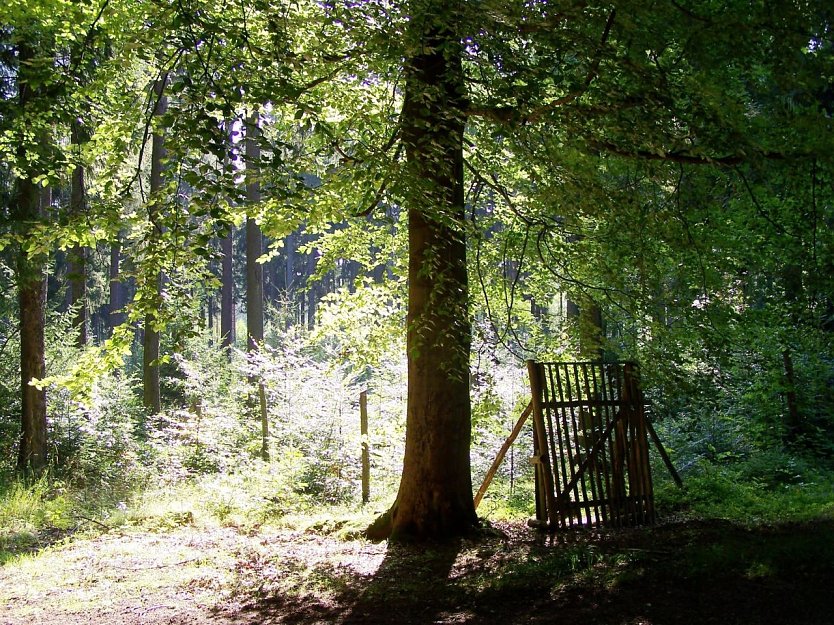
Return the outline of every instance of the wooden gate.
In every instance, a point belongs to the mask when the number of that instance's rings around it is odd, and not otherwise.
[[[527,361],[532,393],[532,412],[534,423],[534,456],[536,487],[536,523],[551,529],[596,525],[619,526],[646,524],[654,522],[654,507],[645,418],[637,364],[603,362],[543,363]]]

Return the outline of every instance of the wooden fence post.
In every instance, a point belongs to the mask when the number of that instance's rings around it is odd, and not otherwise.
[[[362,473],[361,477],[362,485],[362,500],[363,504],[368,503],[370,498],[370,468],[369,445],[367,402],[367,392],[361,391],[359,403],[360,409],[361,453],[361,457]]]

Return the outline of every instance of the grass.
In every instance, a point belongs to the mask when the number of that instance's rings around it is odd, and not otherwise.
[[[807,521],[821,517],[834,518],[834,473],[820,469],[806,468],[802,474],[793,474],[790,481],[757,478],[747,474],[745,464],[734,466],[701,465],[697,470],[684,478],[685,489],[681,490],[670,481],[661,481],[655,485],[657,505],[662,514],[683,516],[687,518],[708,518],[723,519],[743,524],[770,524]]]

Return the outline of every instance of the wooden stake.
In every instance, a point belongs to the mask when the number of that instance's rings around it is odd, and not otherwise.
[[[270,457],[269,444],[269,428],[267,404],[265,386],[263,382],[260,382],[258,388],[262,434],[262,445],[261,456],[264,461],[269,461]]]
[[[509,436],[503,445],[488,471],[474,499],[474,507],[477,509],[496,472],[508,451],[520,432],[522,427],[532,411],[532,403],[528,403],[527,407],[524,410]]]
[[[545,503],[547,510],[547,519],[539,519],[548,523],[549,528],[555,528],[557,523],[556,497],[554,487],[554,478],[549,457],[547,433],[543,415],[542,398],[542,388],[543,384],[540,365],[534,361],[528,359],[527,364],[531,387],[534,425],[540,445],[539,450],[545,496]]]
[[[367,404],[367,391],[361,391],[359,403],[360,409],[361,454],[362,476],[361,475],[362,489],[362,500],[363,504],[368,503],[370,498],[370,469],[369,446],[368,421]]]
[[[668,455],[650,421],[646,418],[645,423],[646,428],[667,468],[678,487],[683,488],[683,483],[681,478],[672,463]]]

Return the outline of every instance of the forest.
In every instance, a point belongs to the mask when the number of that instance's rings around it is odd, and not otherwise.
[[[834,561],[834,10],[823,0],[609,0],[6,0],[0,19],[0,601],[9,605],[9,623],[390,622],[386,604],[413,622],[540,622],[538,609],[605,623],[690,623],[699,603],[680,589],[694,579],[717,599],[699,623],[822,623],[831,616],[824,603]],[[528,362],[637,363],[643,410],[684,485],[678,486],[654,446],[650,452],[657,522],[642,529],[539,533],[525,525],[539,507],[534,426],[524,425],[482,498],[474,495],[531,399]],[[134,583],[153,598],[143,607],[111,576],[118,567],[166,572]],[[46,608],[50,587],[97,588],[90,598]],[[118,563],[74,582],[68,568],[96,553]],[[100,578],[119,587],[109,605]],[[518,594],[541,594],[522,606]]]

